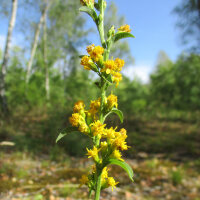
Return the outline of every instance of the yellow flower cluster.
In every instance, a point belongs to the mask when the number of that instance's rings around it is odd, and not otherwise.
[[[91,158],[92,157],[95,161],[98,160],[99,156],[98,158],[98,152],[101,151],[94,146],[93,149],[89,150],[90,149],[86,148],[88,153],[85,155],[88,155],[88,158]]]
[[[106,167],[104,167],[102,171],[101,177],[101,181],[102,185],[103,188],[112,187],[112,191],[114,187],[115,189],[116,187],[116,185],[120,182],[116,182],[114,178],[113,177],[109,177],[108,174],[108,168]],[[85,175],[87,174],[82,175],[81,179],[80,180],[80,186],[85,185],[90,185],[88,184],[92,181],[92,177],[96,172],[96,166],[94,165],[92,165],[92,175]]]
[[[129,32],[127,33],[131,32],[130,25],[126,25],[128,24],[122,26],[117,30],[123,32]]]
[[[101,137],[104,133],[104,128],[106,125],[107,124],[103,124],[98,120],[96,121],[95,122],[90,124],[91,128],[91,129],[93,136],[98,136],[100,139]]]
[[[84,111],[85,105],[83,101],[79,101],[75,103],[73,110],[74,112],[70,118],[69,116],[69,121],[72,126],[77,127],[79,131],[85,134],[88,134],[89,132],[89,128],[87,124],[86,125],[85,116],[85,109]]]
[[[94,136],[98,135],[100,137],[98,138],[103,138],[104,140],[105,141],[101,142],[99,147],[95,146],[91,149],[87,149],[87,154],[88,158],[93,158],[93,160],[97,163],[102,163],[103,160],[105,156],[109,159],[110,158],[114,158],[123,161],[121,152],[120,151],[126,150],[130,147],[128,147],[126,142],[127,134],[125,129],[123,127],[118,133],[116,130],[117,128],[114,129],[113,127],[109,128],[105,128],[105,124],[100,123],[100,121],[96,121],[93,123],[91,123],[91,129]],[[107,167],[104,167],[102,173],[101,177],[102,187],[106,188],[107,187],[111,186],[113,190],[113,188],[118,184],[116,183],[113,177],[108,177],[108,172]],[[94,177],[96,172],[96,168],[97,167],[93,166],[91,175],[87,176],[90,177],[88,181],[93,181],[93,177]]]
[[[107,106],[110,110],[111,109],[114,107],[116,107],[117,109],[118,105],[118,101],[117,96],[116,96],[112,94],[108,96],[107,99]]]
[[[124,60],[117,58],[114,60],[108,60],[104,62],[104,68],[101,69],[101,72],[105,72],[107,74],[111,74],[113,77],[113,82],[115,82],[118,87],[119,82],[122,80],[122,76],[119,72],[121,71],[123,66],[124,66],[125,63]]]
[[[94,117],[95,119],[95,115],[99,112],[101,102],[101,98],[96,99],[98,100],[91,101],[90,106],[90,110],[89,108],[88,113]]]
[[[93,63],[92,59],[88,56],[83,56],[81,60],[81,65],[85,66],[84,67],[84,69],[89,70],[91,70],[91,64]]]
[[[97,119],[97,115],[96,115],[99,111],[101,102],[100,98],[91,102],[89,110],[85,110],[85,105],[83,101],[76,102],[73,108],[74,113],[68,118],[73,127],[78,127],[79,131],[91,137],[92,138],[96,138],[100,140],[99,145],[95,145],[90,149],[86,148],[88,158],[92,158],[96,164],[97,163],[102,164],[105,157],[109,159],[113,158],[118,160],[123,161],[121,151],[126,150],[129,148],[126,142],[127,134],[125,129],[121,128],[118,132],[116,128],[111,127],[106,129],[106,124],[101,123],[101,121]],[[101,180],[103,188],[112,187],[112,189],[116,187],[117,183],[113,177],[108,177],[108,170],[106,166],[102,170]],[[92,168],[92,173],[87,175],[83,175],[81,179],[80,178],[81,185],[85,184],[91,187],[96,176],[96,168],[95,164]],[[113,107],[118,107],[117,96],[110,94],[105,101],[105,107],[108,113]],[[90,116],[95,114],[96,118]]]
[[[96,46],[93,44],[87,47],[87,51],[90,56],[92,59],[93,60],[96,62],[97,62],[101,59],[103,58],[104,48],[100,46]]]
[[[97,68],[98,62],[103,60],[103,58],[104,48],[103,48],[100,46],[96,46],[93,44],[87,47],[87,51],[89,55],[89,56],[86,55],[82,57],[81,62],[80,64],[84,66],[84,69],[89,70],[97,71]]]

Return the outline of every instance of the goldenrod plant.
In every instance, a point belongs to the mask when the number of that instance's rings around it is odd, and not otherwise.
[[[117,87],[122,78],[122,76],[120,72],[124,66],[125,62],[121,58],[111,59],[109,57],[111,48],[114,43],[123,38],[134,37],[131,33],[130,26],[126,25],[122,26],[116,30],[114,26],[111,27],[107,34],[106,39],[104,33],[104,12],[106,8],[106,0],[99,0],[96,2],[93,0],[81,0],[82,7],[80,7],[80,11],[88,14],[92,18],[96,25],[100,36],[101,46],[96,46],[93,44],[87,47],[87,51],[88,55],[80,56],[81,60],[81,64],[85,70],[91,70],[99,76],[99,81],[95,83],[98,88],[101,92],[101,96],[97,99],[91,101],[89,109],[87,109],[83,101],[76,102],[73,108],[73,113],[69,120],[72,127],[67,128],[66,133],[60,133],[56,141],[58,141],[68,133],[78,131],[88,136],[91,140],[93,144],[93,148],[91,149],[86,148],[88,158],[92,159],[94,163],[91,167],[91,172],[82,176],[80,180],[81,185],[88,185],[90,196],[93,191],[95,192],[94,199],[99,200],[101,190],[110,187],[115,188],[118,183],[114,178],[109,176],[108,170],[108,165],[117,165],[123,168],[127,172],[129,177],[133,182],[133,172],[130,166],[123,160],[121,152],[129,148],[126,141],[127,137],[127,131],[123,128],[118,131],[117,127],[110,127],[104,123],[107,117],[113,113],[117,114],[123,123],[123,113],[118,108],[118,98],[112,93],[108,96],[106,96],[106,91],[113,83]]]

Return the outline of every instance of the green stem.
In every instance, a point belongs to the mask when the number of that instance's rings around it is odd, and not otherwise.
[[[100,115],[100,122],[103,123],[104,113],[104,104],[106,96],[106,87],[105,89],[106,85],[106,84],[104,80],[103,81],[103,77],[101,81],[102,82],[101,93],[101,100]]]
[[[96,186],[95,195],[95,199],[93,200],[99,200],[100,199],[101,185],[101,174],[102,170],[98,175],[97,173],[97,179]]]
[[[99,16],[99,20],[98,25],[97,25],[100,36],[101,41],[103,48],[106,48],[106,45],[104,33],[104,9],[105,11],[104,4],[104,0],[99,0],[100,12]]]
[[[104,16],[105,4],[104,0],[99,0],[98,3],[100,7],[100,12],[98,25],[97,25],[100,36],[101,42],[103,48],[106,49],[106,45],[104,33]],[[104,105],[106,94],[106,84],[103,78],[101,76],[101,98],[100,115],[100,122],[103,123],[104,115]],[[96,181],[95,195],[95,199],[93,200],[98,200],[100,199],[101,187],[101,176],[102,170],[100,167],[99,169],[96,163],[97,174]],[[98,140],[97,142],[96,140],[96,145],[99,146],[100,140]]]

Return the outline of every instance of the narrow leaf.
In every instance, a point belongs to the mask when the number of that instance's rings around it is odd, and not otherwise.
[[[65,136],[68,134],[66,133],[59,133],[59,134],[56,140],[56,143]]]
[[[123,168],[127,173],[130,179],[133,181],[133,176],[134,176],[132,168],[126,163],[126,162],[115,159],[110,159],[108,162],[108,164],[112,164],[117,165]]]
[[[79,11],[87,13],[90,17],[91,16],[95,23],[99,22],[98,21],[98,17],[95,11],[95,10],[92,9],[86,6],[83,6],[79,8]]]
[[[106,121],[105,120],[109,115],[113,113],[117,114],[120,119],[121,123],[123,123],[123,115],[122,111],[118,110],[117,108],[113,108],[111,111],[104,116],[104,120],[102,121]]]
[[[128,38],[130,37],[135,38],[135,36],[130,33],[126,32],[117,32],[114,36],[114,42],[116,42],[121,39]]]
[[[60,133],[59,134],[56,140],[56,143],[65,136],[69,133],[73,132],[77,132],[77,129],[74,127],[68,127],[65,129]]]
[[[122,111],[117,109],[118,108],[113,108],[111,112],[116,113],[119,117],[122,124],[123,122],[123,117],[124,119]]]
[[[120,119],[121,123],[123,123],[123,115],[122,111],[118,110],[117,108],[113,108],[111,111],[104,116],[104,120],[102,121],[105,121],[108,116],[113,113],[117,114]]]

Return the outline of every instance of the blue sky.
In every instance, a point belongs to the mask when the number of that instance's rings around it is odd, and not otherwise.
[[[147,82],[148,80],[149,73],[151,73],[155,66],[158,53],[160,50],[164,50],[173,61],[175,61],[177,57],[183,50],[183,46],[180,45],[179,36],[179,30],[175,27],[176,21],[176,16],[172,12],[173,8],[181,1],[179,0],[119,0],[115,0],[116,6],[117,4],[119,14],[124,15],[126,19],[127,24],[131,26],[133,35],[134,34],[136,39],[129,39],[132,54],[135,59],[135,63],[133,66],[129,66],[127,70],[125,70],[125,74],[132,78],[134,73],[139,76],[143,81]]]
[[[114,1],[118,8],[118,13],[126,17],[126,23],[130,25],[133,33],[136,38],[134,39],[128,39],[131,49],[132,54],[135,59],[135,64],[130,66],[126,66],[124,73],[132,79],[136,74],[142,81],[147,82],[149,75],[154,69],[156,62],[157,56],[160,50],[165,51],[172,60],[175,61],[178,55],[183,51],[184,47],[180,45],[179,39],[180,33],[177,29],[175,25],[176,21],[176,16],[171,13],[173,9],[181,0],[120,0],[114,0]],[[3,48],[5,43],[5,36],[7,31],[8,21],[6,20],[1,20],[0,25],[0,47]],[[12,43],[17,45],[22,38],[14,31],[14,39]]]

